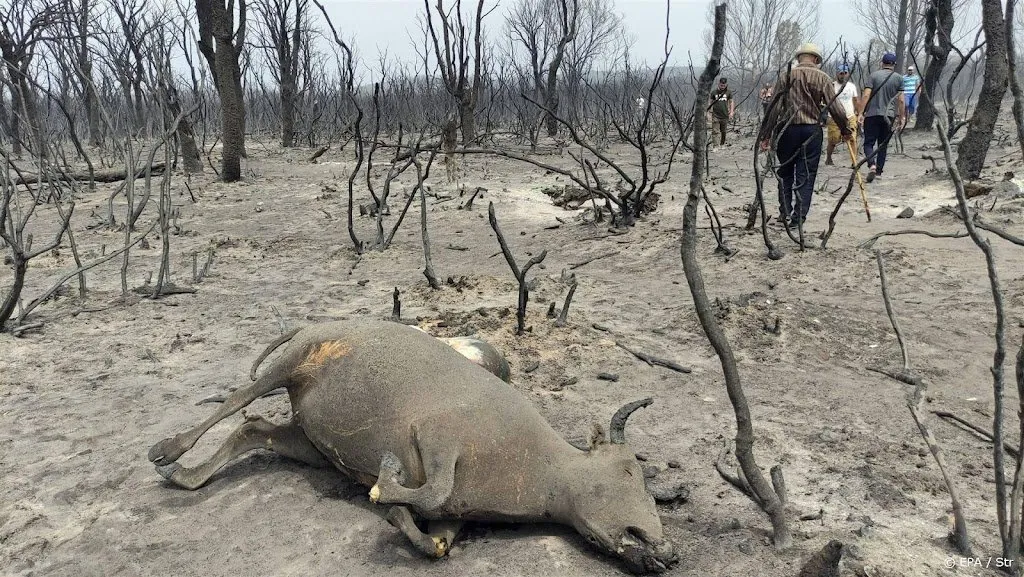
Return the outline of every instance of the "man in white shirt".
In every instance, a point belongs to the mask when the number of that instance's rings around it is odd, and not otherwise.
[[[857,149],[856,135],[857,131],[857,107],[858,91],[855,83],[849,80],[849,65],[841,64],[838,69],[837,79],[834,84],[837,99],[842,105],[847,115],[850,129],[853,133],[852,145],[855,152]],[[833,165],[832,155],[837,145],[843,141],[839,128],[835,121],[830,117],[827,123],[828,131],[828,137],[826,155],[826,165]]]

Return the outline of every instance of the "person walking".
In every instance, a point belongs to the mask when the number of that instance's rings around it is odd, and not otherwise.
[[[799,226],[805,221],[810,208],[822,147],[822,131],[819,119],[822,109],[826,108],[835,121],[844,140],[852,137],[846,111],[836,96],[832,79],[819,68],[822,58],[820,49],[812,43],[804,43],[794,53],[797,64],[779,78],[773,89],[775,102],[768,116],[762,124],[759,134],[761,150],[767,150],[773,139],[777,141],[776,153],[779,163],[778,167],[780,219],[784,224]]]
[[[848,126],[853,136],[853,149],[857,150],[856,137],[858,106],[858,91],[855,84],[849,80],[850,67],[846,64],[841,64],[838,68],[836,79],[833,85],[837,100],[842,104],[847,116]],[[836,147],[843,139],[839,127],[833,119],[829,118],[827,122],[827,144],[825,165],[833,165],[833,153]]]
[[[860,108],[860,121],[864,129],[864,154],[868,160],[869,170],[866,180],[870,183],[883,174],[886,161],[888,145],[894,129],[904,125],[906,121],[905,94],[903,90],[903,77],[895,71],[896,55],[890,51],[882,56],[882,68],[872,73],[866,81]]]
[[[762,107],[763,115],[767,115],[769,105],[770,105],[773,95],[773,86],[771,82],[766,82],[760,91],[759,95],[760,103]]]
[[[726,135],[729,121],[734,117],[734,108],[733,93],[729,90],[726,77],[720,77],[717,90],[711,94],[709,106],[712,119],[712,146],[714,143],[716,135],[720,135],[720,145],[726,145]]]
[[[921,79],[916,73],[913,65],[907,67],[907,73],[903,78],[903,90],[905,102],[907,119],[915,115],[917,106],[918,98],[922,86]]]

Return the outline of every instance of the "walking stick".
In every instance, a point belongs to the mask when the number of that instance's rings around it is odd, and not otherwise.
[[[870,210],[868,204],[864,183],[858,169],[856,167],[857,163],[856,154],[852,140],[848,140],[847,145],[850,155],[852,164],[855,168],[857,181],[859,186],[863,204],[867,217],[867,221],[870,222],[871,218]]]

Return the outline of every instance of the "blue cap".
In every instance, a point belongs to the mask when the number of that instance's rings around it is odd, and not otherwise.
[[[882,60],[882,64],[895,64],[897,60],[896,54],[892,52],[887,52],[883,55]]]
[[[850,69],[849,65],[845,64],[840,64],[838,68],[838,72],[843,73],[849,73]]]

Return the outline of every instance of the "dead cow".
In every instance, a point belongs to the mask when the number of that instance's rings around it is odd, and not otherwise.
[[[624,425],[632,412],[651,403],[650,398],[628,404],[614,414],[607,436],[596,426],[587,451],[574,447],[559,436],[526,398],[492,374],[432,336],[399,323],[352,319],[310,326],[295,334],[281,355],[253,385],[234,391],[217,411],[198,426],[154,445],[148,455],[160,474],[181,487],[197,489],[232,458],[259,447],[317,466],[333,465],[370,489],[370,501],[392,505],[386,517],[426,556],[444,557],[464,521],[556,522],[572,526],[597,548],[622,559],[633,572],[661,572],[677,560],[670,543],[666,542],[653,498],[646,492],[642,470],[624,438]],[[294,416],[290,423],[280,426],[258,418],[245,421],[208,461],[188,469],[175,462],[213,425],[275,388],[287,387]],[[413,515],[430,522],[427,534],[418,529]]]
[[[507,361],[503,355],[490,344],[476,337],[451,337],[450,338],[436,337],[440,340],[450,346],[472,362],[486,369],[506,382],[510,382],[511,371]],[[259,366],[269,355],[282,345],[289,342],[302,328],[290,330],[267,346],[254,362],[250,371],[250,380],[257,381],[256,373]],[[425,333],[427,332],[414,325],[409,325]]]

